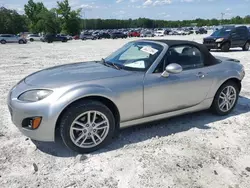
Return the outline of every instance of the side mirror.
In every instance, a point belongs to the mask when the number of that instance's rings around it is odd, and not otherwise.
[[[173,63],[172,63],[168,65],[165,70],[162,74],[162,77],[168,77],[170,73],[171,74],[176,74],[181,73],[183,69],[182,68],[179,64]]]

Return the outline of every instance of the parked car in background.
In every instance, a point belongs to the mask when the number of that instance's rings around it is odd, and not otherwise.
[[[194,33],[192,30],[188,29],[184,29],[184,35],[189,35]]]
[[[241,83],[245,75],[245,71],[243,65],[235,59],[214,57],[204,45],[190,41],[158,40],[140,40],[130,42],[104,59],[97,61],[76,63],[47,68],[27,76],[11,89],[8,95],[7,101],[12,121],[23,134],[35,140],[50,142],[55,140],[57,133],[61,136],[62,140],[67,147],[79,153],[85,153],[92,152],[103,147],[111,141],[121,128],[189,113],[209,109],[216,115],[223,116],[230,114],[233,110],[237,103],[241,89]]]
[[[79,40],[80,38],[80,36],[78,35],[76,35],[74,36],[73,37],[74,40]]]
[[[80,37],[81,40],[96,40],[97,38],[97,36],[91,35],[93,34],[89,32],[85,32],[81,34]]]
[[[155,32],[154,35],[158,37],[163,37],[164,35],[164,30],[159,30]]]
[[[153,32],[154,31],[145,31],[141,32],[141,35],[139,36],[144,37],[154,37],[155,36]]]
[[[208,33],[206,29],[202,28],[200,28],[194,32],[197,34],[207,34]]]
[[[123,38],[121,39],[127,38],[127,35],[121,32],[114,32],[110,34],[111,38],[114,39]]]
[[[28,34],[26,39],[31,42],[36,41],[40,41],[41,40],[41,36],[40,36],[37,34]]]
[[[41,41],[51,43],[57,41],[66,42],[69,40],[67,38],[58,34],[57,35],[55,34],[47,34],[41,38]]]
[[[110,34],[106,32],[101,32],[96,35],[98,39],[107,39],[111,38]]]
[[[66,39],[68,40],[72,40],[74,38],[72,36],[64,34],[59,34],[60,36],[68,38]]]
[[[27,42],[28,41],[24,38],[16,35],[10,34],[0,34],[0,42],[1,44],[12,43],[26,44]]]
[[[176,32],[177,30],[177,35],[186,35],[186,32],[182,29],[177,29]]]
[[[133,30],[128,33],[128,37],[140,37],[140,32],[138,31]]]
[[[169,35],[178,35],[178,34],[177,30],[172,29],[169,33]]]
[[[212,35],[203,39],[203,43],[209,50],[212,49],[220,49],[225,52],[229,51],[230,48],[239,47],[241,47],[244,51],[248,51],[250,46],[250,34],[247,27],[245,26],[241,26],[231,29],[227,29],[223,28],[218,30],[211,34]]]

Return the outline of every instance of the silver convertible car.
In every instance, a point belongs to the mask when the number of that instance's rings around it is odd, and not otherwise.
[[[217,115],[226,115],[231,112],[236,105],[241,87],[241,82],[245,74],[244,68],[237,59],[213,57],[204,45],[189,41],[153,40],[138,40],[126,44],[106,58],[99,61],[68,64],[45,69],[29,75],[12,88],[8,96],[8,104],[13,122],[23,134],[32,139],[42,141],[54,141],[56,132],[59,131],[63,141],[67,147],[79,153],[91,152],[102,147],[110,141],[120,128],[170,117],[201,110],[210,109]]]

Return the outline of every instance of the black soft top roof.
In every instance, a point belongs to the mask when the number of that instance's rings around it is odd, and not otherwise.
[[[184,40],[146,40],[144,41],[149,41],[165,43],[170,47],[181,45],[191,45],[196,47],[200,50],[204,57],[204,64],[207,66],[212,65],[220,63],[219,62],[209,51],[205,45],[192,41]]]

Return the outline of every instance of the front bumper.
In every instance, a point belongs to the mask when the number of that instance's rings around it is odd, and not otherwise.
[[[53,108],[52,107],[49,101],[44,102],[43,100],[41,101],[31,103],[29,102],[24,102],[17,99],[17,98],[23,91],[28,90],[30,86],[27,85],[23,82],[22,82],[16,86],[16,88],[9,93],[7,102],[9,110],[11,115],[11,119],[12,121],[21,132],[26,136],[32,139],[40,141],[54,141],[55,139],[55,127],[57,119],[59,115],[54,113],[53,112],[51,108]],[[23,127],[23,120],[27,118],[31,118],[33,117],[42,117],[42,120],[39,127],[38,128],[33,130]]]
[[[208,43],[204,42],[203,44],[209,49],[221,49],[221,47],[222,43],[218,43],[216,42],[212,43]]]

